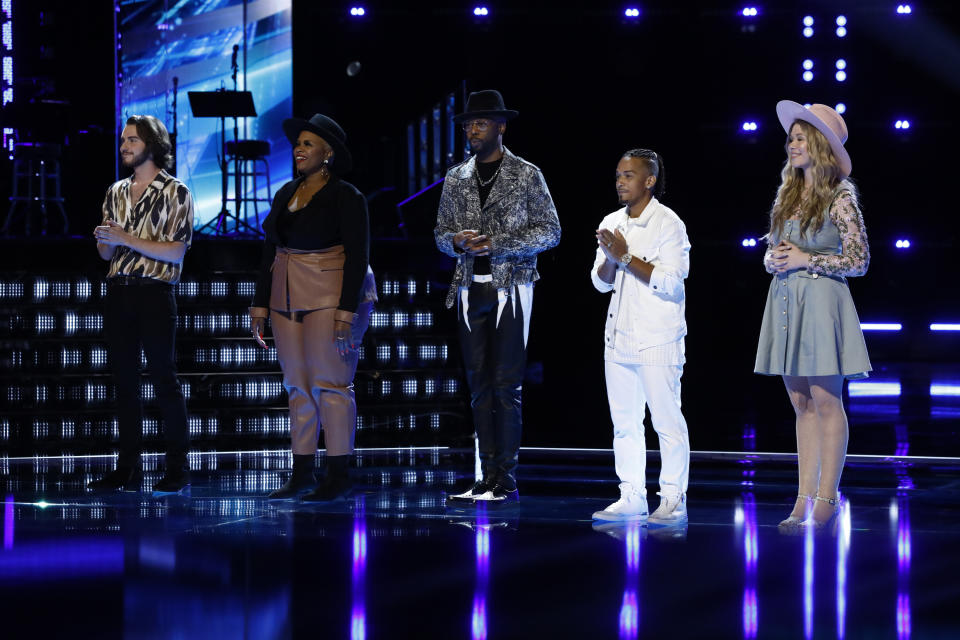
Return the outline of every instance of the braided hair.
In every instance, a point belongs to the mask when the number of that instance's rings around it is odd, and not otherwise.
[[[665,191],[665,171],[662,158],[659,154],[654,151],[640,148],[627,150],[622,157],[629,158],[638,158],[644,160],[651,175],[657,178],[652,190],[653,196],[660,200]]]

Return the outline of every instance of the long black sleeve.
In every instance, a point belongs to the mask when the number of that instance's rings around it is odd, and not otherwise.
[[[365,196],[355,189],[342,189],[339,206],[341,239],[344,246],[345,258],[341,296],[338,309],[354,313],[358,307],[369,262],[369,218]]]

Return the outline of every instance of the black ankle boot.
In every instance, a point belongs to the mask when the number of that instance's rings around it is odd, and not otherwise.
[[[324,502],[344,498],[350,493],[352,486],[348,471],[349,455],[327,456],[325,460],[326,464],[326,475],[314,490],[301,497],[303,502]]]
[[[176,494],[190,487],[190,476],[186,452],[168,452],[165,457],[166,468],[163,478],[153,486],[154,495],[159,495]]]
[[[284,485],[269,494],[267,498],[271,500],[280,500],[292,498],[312,487],[317,483],[313,474],[315,454],[293,454],[293,468],[291,476]]]
[[[142,471],[141,467],[138,463],[130,465],[117,463],[119,464],[114,471],[108,473],[101,478],[90,482],[87,486],[89,489],[97,491],[116,490],[121,490],[131,492],[139,492],[142,481]]]

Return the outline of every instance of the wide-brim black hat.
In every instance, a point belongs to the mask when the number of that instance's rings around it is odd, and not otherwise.
[[[342,174],[348,172],[352,167],[352,156],[345,143],[346,135],[342,128],[332,119],[319,113],[314,115],[308,120],[300,118],[290,118],[283,121],[282,126],[285,134],[291,144],[295,145],[300,132],[306,130],[319,136],[330,145],[334,152],[334,158],[330,168],[331,172]]]
[[[519,111],[506,109],[502,96],[498,90],[482,90],[469,94],[464,112],[454,116],[454,121],[458,123],[475,118],[503,118],[509,120],[519,115]]]

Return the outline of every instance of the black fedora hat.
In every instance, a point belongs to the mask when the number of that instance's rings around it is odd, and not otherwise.
[[[469,94],[464,112],[454,116],[454,121],[459,123],[474,118],[493,118],[498,117],[510,120],[518,115],[518,111],[506,109],[502,96],[498,90],[481,90]]]
[[[290,118],[283,121],[282,125],[285,135],[291,143],[295,145],[300,132],[306,130],[319,136],[330,145],[334,152],[334,158],[330,168],[332,172],[340,174],[348,172],[352,166],[352,157],[345,143],[346,135],[343,130],[333,119],[319,113],[314,115],[308,120],[300,118]]]

